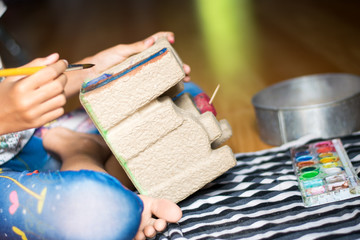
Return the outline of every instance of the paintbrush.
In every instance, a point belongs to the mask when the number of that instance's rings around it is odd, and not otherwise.
[[[220,84],[218,84],[213,94],[212,95],[211,99],[209,100],[209,104],[213,104],[212,103],[220,87]]]
[[[33,74],[42,69],[48,66],[39,66],[37,67],[23,67],[15,68],[1,69],[0,72],[0,76],[10,76],[25,75],[29,75]],[[69,64],[66,70],[64,71],[69,71],[85,69],[90,68],[94,66],[94,64]]]

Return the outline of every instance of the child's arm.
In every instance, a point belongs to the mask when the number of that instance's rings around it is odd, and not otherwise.
[[[0,135],[3,134],[38,127],[63,115],[64,111],[63,107],[66,103],[66,99],[64,93],[64,88],[68,78],[63,74],[67,66],[67,62],[63,60],[59,60],[59,55],[55,53],[45,58],[37,58],[23,67],[27,67],[49,65],[45,68],[28,77],[21,76],[9,77],[4,79],[0,84]]]

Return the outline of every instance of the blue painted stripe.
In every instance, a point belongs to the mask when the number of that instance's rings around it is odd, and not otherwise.
[[[129,73],[142,65],[143,65],[157,57],[167,52],[167,48],[164,48],[149,57],[130,67],[115,75],[108,74],[106,73],[102,75],[101,76],[83,84],[81,90],[82,93],[85,93],[95,89],[103,86]]]

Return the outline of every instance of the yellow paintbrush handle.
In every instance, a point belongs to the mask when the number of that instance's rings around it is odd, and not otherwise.
[[[38,67],[30,67],[12,68],[4,69],[0,70],[0,76],[8,76],[25,75],[29,75],[33,74],[41,69],[42,69],[46,66],[40,66]]]
[[[7,76],[26,75],[31,75],[42,69],[46,67],[47,66],[40,66],[36,67],[23,67],[17,68],[1,69],[0,72],[0,76]],[[90,68],[94,66],[94,64],[84,63],[86,64],[70,64],[68,65],[66,70],[64,71],[69,71],[86,69]]]

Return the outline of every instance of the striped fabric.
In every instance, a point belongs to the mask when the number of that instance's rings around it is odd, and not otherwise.
[[[178,224],[170,224],[166,232],[157,235],[156,239],[274,239],[304,240],[317,239],[360,239],[360,197],[328,204],[308,208],[304,207],[292,166],[289,149],[293,146],[322,140],[323,139],[300,139],[290,144],[264,151],[244,154],[236,154],[237,166],[233,168],[201,190],[179,204],[183,211],[183,217]],[[360,166],[360,133],[342,138],[343,144],[354,166]]]

